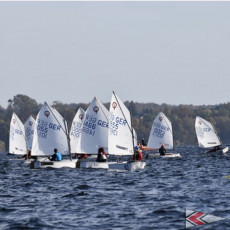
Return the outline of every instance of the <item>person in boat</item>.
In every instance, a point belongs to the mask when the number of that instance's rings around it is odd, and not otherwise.
[[[164,146],[164,145],[163,143],[159,149],[159,152],[161,156],[164,156],[166,154],[166,150]]]
[[[142,146],[146,146],[146,144],[144,138],[142,138],[142,143],[141,141],[142,145]]]
[[[79,154],[78,159],[87,159],[88,155],[86,154]]]
[[[30,159],[32,158],[31,153],[31,152],[28,148],[27,153],[28,154],[24,154],[23,157],[25,160]]]
[[[141,162],[143,158],[142,151],[143,150],[138,149],[136,155],[136,161],[137,161]]]
[[[102,147],[98,149],[98,153],[96,161],[99,162],[106,162],[107,160],[107,156],[105,150],[104,152],[104,147],[103,149]]]
[[[51,161],[61,161],[62,159],[62,155],[59,151],[58,153],[58,149],[55,148],[54,150],[54,154],[48,159]]]
[[[144,148],[144,146],[139,142],[137,146],[138,146],[139,149],[143,150]]]
[[[132,158],[132,160],[136,161],[140,161],[138,162],[142,161],[143,158],[142,151],[138,146],[135,146],[134,149],[134,154]]]
[[[77,159],[86,159],[88,156],[88,154],[83,154],[75,153],[74,157],[72,158]]]

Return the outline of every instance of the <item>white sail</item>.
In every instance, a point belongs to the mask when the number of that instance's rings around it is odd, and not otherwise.
[[[108,150],[109,154],[116,155],[132,155],[133,153],[133,138],[131,122],[131,116],[129,111],[124,104],[113,91],[113,94],[111,100],[110,108],[109,125],[108,146]]]
[[[9,153],[15,154],[22,155],[26,154],[26,146],[25,133],[25,129],[23,124],[16,114],[14,112],[12,115],[10,126],[9,145]]]
[[[209,148],[221,145],[221,143],[219,137],[218,137],[214,128],[211,123],[200,117],[196,117],[195,124],[196,135],[198,140],[199,146],[202,148]]]
[[[109,113],[105,106],[95,97],[89,106],[85,114],[85,116],[83,120],[82,131],[80,135],[80,139],[79,144],[77,147],[77,153],[81,153],[96,154],[98,153],[98,148],[103,147],[107,152],[108,148],[108,121]]]
[[[26,141],[27,149],[31,150],[32,148],[32,144],[34,132],[35,126],[35,120],[30,114],[30,116],[27,120],[24,125],[25,129],[25,137]]]
[[[156,149],[161,147],[161,144],[164,144],[166,149],[173,149],[173,138],[172,125],[168,118],[163,114],[165,113],[160,112],[156,117],[153,122],[150,134],[148,141],[147,148],[156,148]]]
[[[71,153],[75,153],[77,152],[77,148],[79,144],[81,131],[82,131],[83,120],[85,115],[85,111],[81,108],[79,108],[72,122],[71,128],[70,131],[70,145]]]
[[[32,150],[31,155],[36,156],[44,156],[52,155],[54,152],[54,148],[57,148],[59,152],[60,152],[64,155],[68,155],[69,153],[68,137],[67,134],[68,134],[66,122],[62,116],[57,112],[57,110],[51,107],[45,102],[41,109],[40,110],[37,116],[35,124],[35,130],[33,139]]]

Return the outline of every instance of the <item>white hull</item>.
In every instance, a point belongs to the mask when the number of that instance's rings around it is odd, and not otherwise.
[[[118,170],[126,170],[131,171],[140,169],[144,169],[145,165],[146,167],[146,162],[140,162],[136,161],[134,162],[123,162],[119,163],[119,162],[114,163],[110,163],[109,165],[109,169]]]
[[[94,161],[96,162],[88,161],[79,161],[80,164],[78,164],[79,168],[85,168],[100,169],[107,169],[109,168],[108,163],[109,162],[98,162]]]
[[[229,147],[225,147],[222,151],[223,154],[227,153],[229,149]]]
[[[144,169],[144,168],[146,164],[145,162],[97,162],[81,161],[79,165],[78,163],[79,168],[87,168],[100,169],[104,169],[121,170],[126,170],[130,171],[140,169]]]
[[[168,158],[181,157],[180,153],[167,153],[164,155],[160,155],[160,153],[155,153],[151,154],[147,154],[150,156],[153,157],[159,157]]]
[[[26,159],[26,161],[25,159],[23,163],[26,164],[31,164],[31,162],[35,160],[32,159]]]
[[[50,168],[60,168],[64,167],[75,168],[77,167],[77,161],[79,160],[75,159],[71,159],[73,160],[67,159],[65,159],[61,161],[50,161],[46,159],[44,160],[40,160],[32,161],[30,164],[30,168],[33,169]]]

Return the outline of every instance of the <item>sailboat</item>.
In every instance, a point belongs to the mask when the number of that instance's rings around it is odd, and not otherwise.
[[[113,92],[110,105],[109,127],[108,142],[108,151],[110,155],[114,155],[118,157],[123,156],[132,156],[134,153],[134,147],[135,143],[134,142],[136,138],[136,133],[132,127],[131,116],[129,111],[127,108],[117,95]],[[134,161],[130,161],[126,162],[109,163],[109,169],[128,170],[143,169],[146,164],[145,162]]]
[[[197,116],[195,121],[195,125],[196,135],[198,140],[199,146],[200,147],[204,149],[208,149],[207,153],[215,152],[218,153],[225,153],[227,152],[229,148],[227,147],[223,148],[220,139],[217,134],[212,124],[206,120],[198,116]]]
[[[81,135],[80,139],[78,152],[84,153],[97,154],[99,147],[103,147],[110,155],[117,156],[129,156],[133,155],[133,148],[135,131],[131,127],[131,118],[130,114],[128,110],[119,98],[113,92],[112,101],[111,99],[112,108],[110,105],[110,114],[107,110],[103,105],[98,99],[94,99],[91,103],[89,107],[86,112]],[[93,168],[123,170],[133,170],[141,168],[142,170],[145,166],[146,162],[140,162],[134,161],[130,162],[124,161],[126,162],[109,161],[105,162],[87,161],[81,161],[79,168]],[[94,123],[94,127],[92,130],[87,128],[93,127]],[[92,124],[89,123],[90,120]]]
[[[23,124],[16,114],[17,113],[13,113],[12,116],[10,124],[10,128],[9,143],[9,153],[12,154],[20,155],[24,155],[27,153],[25,135],[25,129]]]
[[[173,149],[173,136],[172,125],[170,121],[165,115],[163,112],[160,112],[156,117],[153,122],[148,141],[147,148],[147,149],[151,150],[155,150],[160,148],[163,143],[167,151],[165,155],[160,157],[180,157],[182,156],[178,153],[176,153],[168,152],[168,151]],[[158,153],[153,153],[155,154],[151,154],[151,156],[160,156],[160,154]]]
[[[36,119],[35,126],[35,130],[33,140],[31,155],[34,156],[41,157],[31,163],[31,169],[38,168],[48,168],[46,167],[58,168],[65,167],[76,168],[76,164],[77,160],[75,159],[64,159],[61,161],[51,161],[46,157],[53,155],[55,147],[60,152],[64,155],[70,155],[70,151],[68,133],[66,121],[64,119],[58,112],[58,111],[50,106],[45,102],[39,112]]]
[[[25,137],[26,141],[27,149],[30,150],[32,149],[32,145],[34,132],[35,126],[35,119],[30,115],[28,119],[27,120],[24,125],[25,129]]]
[[[77,112],[72,122],[72,123],[69,136],[70,138],[70,145],[71,153],[77,153],[77,150],[80,139],[80,137],[82,130],[83,120],[85,116],[85,111],[80,107]]]
[[[81,131],[78,143],[76,147],[76,153],[83,154],[88,154],[96,156],[99,148],[103,148],[107,153],[108,149],[108,122],[109,112],[104,105],[100,102],[98,98],[94,97],[88,108],[85,113],[84,119],[83,119]],[[79,160],[78,165],[81,168],[103,168],[108,169],[108,162],[96,162],[94,157],[94,160],[92,161]]]

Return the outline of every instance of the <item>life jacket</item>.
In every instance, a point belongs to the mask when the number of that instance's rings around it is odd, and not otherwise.
[[[165,155],[166,151],[167,150],[163,147],[162,146],[159,150],[160,155]]]
[[[62,159],[62,154],[58,152],[57,154],[56,152],[56,161],[61,161]]]
[[[89,156],[86,154],[81,154],[79,158],[78,156],[78,159],[85,159]]]
[[[136,152],[136,160],[140,162],[143,158],[142,152],[140,150],[137,154]]]

